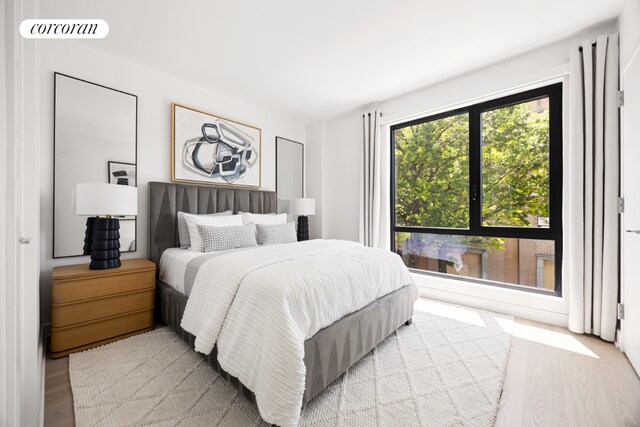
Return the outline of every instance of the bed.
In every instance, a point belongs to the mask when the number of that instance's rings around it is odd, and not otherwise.
[[[189,299],[185,288],[194,284],[179,283],[189,263],[193,264],[193,254],[186,254],[184,249],[176,249],[179,245],[176,218],[178,211],[193,213],[213,213],[227,210],[257,213],[273,213],[276,209],[276,193],[254,190],[155,182],[150,182],[149,187],[150,205],[150,246],[149,251],[151,260],[159,264],[164,253],[165,257],[164,280],[157,279],[157,316],[193,347],[197,348],[197,338],[181,327]],[[304,390],[301,403],[307,403],[347,370],[352,365],[405,323],[410,323],[413,313],[413,304],[417,296],[416,286],[407,284],[380,297],[323,328],[304,340]],[[233,385],[247,398],[261,406],[253,390],[237,378],[224,370],[219,361],[219,350],[216,344],[205,358],[220,375]],[[330,251],[349,249],[346,243],[325,243],[320,241],[288,244],[300,246],[299,252],[319,250]],[[266,422],[282,425],[291,424],[271,414],[261,412]],[[176,268],[170,269],[174,273],[167,275],[166,260],[170,253]],[[236,255],[228,255],[230,261]]]

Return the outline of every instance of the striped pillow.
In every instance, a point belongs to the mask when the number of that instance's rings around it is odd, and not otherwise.
[[[232,226],[215,226],[196,224],[197,228],[203,242],[203,252],[211,252],[248,247],[257,246],[256,237],[256,228],[255,224]]]
[[[267,245],[297,242],[297,238],[295,224],[293,221],[288,223],[272,225],[260,224],[256,224],[257,232],[257,240],[260,245]]]

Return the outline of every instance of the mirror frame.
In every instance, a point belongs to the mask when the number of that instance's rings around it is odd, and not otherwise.
[[[53,198],[52,203],[52,259],[58,259],[89,256],[84,254],[74,255],[70,255],[56,256],[55,251],[55,243],[56,225],[55,218],[56,196],[55,191],[56,169],[56,116],[57,94],[57,80],[58,76],[69,78],[85,83],[100,87],[104,89],[110,90],[134,97],[135,101],[135,134],[134,163],[136,167],[135,177],[136,181],[136,188],[139,188],[138,172],[138,96],[130,93],[66,74],[58,72],[54,72],[53,115],[53,152],[52,161],[53,165],[52,189]],[[138,251],[138,218],[136,215],[135,222],[135,239],[136,245],[134,251],[124,251],[121,253],[133,253]]]
[[[276,185],[276,199],[278,192],[278,144],[280,141],[297,144],[301,145],[302,149],[302,165],[301,172],[302,170],[301,191],[301,197],[305,197],[305,144],[300,142],[295,141],[287,138],[276,136],[275,139],[276,143],[275,152],[275,161],[276,171],[275,175]]]

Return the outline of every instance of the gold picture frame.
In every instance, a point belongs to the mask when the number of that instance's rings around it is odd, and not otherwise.
[[[171,181],[241,188],[260,188],[262,181],[262,129],[246,123],[175,103],[171,103]]]

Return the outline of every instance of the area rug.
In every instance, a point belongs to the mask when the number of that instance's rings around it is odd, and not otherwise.
[[[416,304],[416,311],[411,325],[403,326],[304,407],[300,426],[492,426],[495,420],[509,354],[513,321],[512,317],[420,299]],[[165,327],[150,332],[70,356],[69,370],[74,400],[76,426],[266,426],[255,406],[240,395],[173,332]]]

